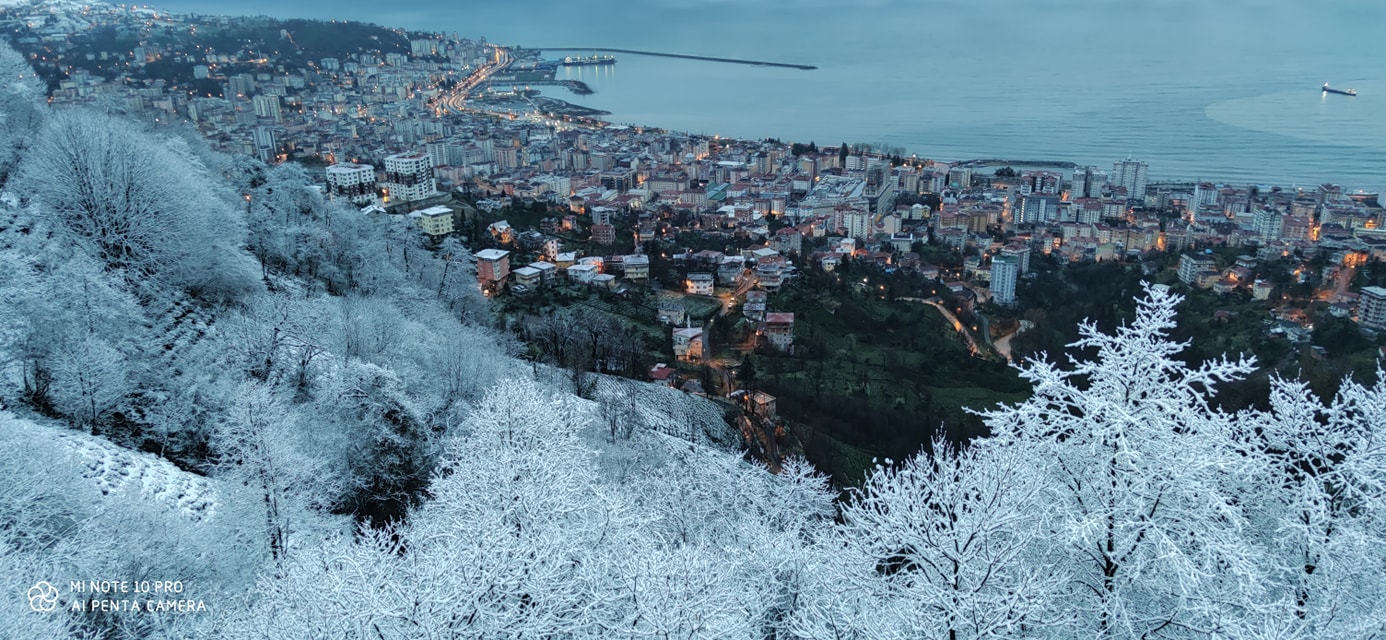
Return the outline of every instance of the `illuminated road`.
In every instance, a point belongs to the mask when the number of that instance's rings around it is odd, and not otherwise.
[[[598,121],[589,121],[586,116],[556,116],[544,113],[544,109],[522,93],[518,96],[528,102],[530,111],[515,111],[499,108],[486,108],[472,98],[488,89],[492,77],[504,71],[515,61],[509,50],[502,47],[495,47],[495,54],[492,62],[477,68],[466,78],[453,87],[448,93],[440,96],[435,100],[433,107],[437,116],[468,113],[488,115],[512,120],[523,117],[559,130],[599,128],[605,124]]]
[[[743,271],[737,278],[738,284],[733,294],[733,298],[740,300],[758,283],[758,279]]]
[[[907,301],[918,302],[931,305],[937,309],[944,315],[945,319],[949,321],[957,332],[964,338],[973,356],[980,354],[980,349],[972,335],[956,316],[953,312],[934,298],[925,299],[921,298],[902,297],[896,299]]]
[[[495,57],[492,63],[481,66],[465,79],[457,84],[449,95],[439,100],[442,108],[453,113],[462,113],[469,110],[466,106],[466,102],[474,91],[486,84],[493,75],[508,68],[513,60],[508,50],[502,47],[495,47]]]
[[[1013,361],[1010,345],[1011,340],[1016,336],[1033,327],[1034,325],[1031,321],[1025,320],[1021,320],[1017,330],[1007,334],[996,340],[993,345],[997,352],[1009,361]]]

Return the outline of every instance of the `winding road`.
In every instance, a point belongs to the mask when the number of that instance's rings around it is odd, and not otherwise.
[[[1021,320],[1018,329],[1001,337],[994,341],[993,346],[1001,356],[1003,356],[1007,361],[1014,362],[1011,351],[1010,344],[1012,338],[1035,326],[1030,320]]]
[[[927,304],[932,306],[939,310],[959,334],[963,336],[973,356],[981,354],[981,350],[973,336],[950,309],[943,305],[935,298],[927,298],[901,297],[896,299]]]

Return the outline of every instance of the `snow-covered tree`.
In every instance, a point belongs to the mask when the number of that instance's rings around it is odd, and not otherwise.
[[[260,260],[267,275],[270,270],[333,282],[339,278],[328,249],[333,243],[333,217],[326,202],[299,165],[284,164],[273,167],[263,167],[257,186],[248,192],[248,246]]]
[[[0,42],[0,185],[4,184],[11,168],[20,152],[42,116],[44,87],[37,75],[20,54],[4,42]]]
[[[438,259],[435,263],[435,268],[437,284],[436,289],[438,299],[446,304],[448,309],[465,321],[476,324],[486,323],[489,319],[489,307],[476,279],[475,259],[470,250],[454,237],[447,237],[442,242],[437,252]]]
[[[436,390],[443,400],[474,402],[481,399],[485,391],[505,377],[505,366],[514,364],[492,334],[479,327],[467,325],[455,325],[448,339],[439,344],[428,344],[421,354],[422,360],[421,367],[430,373],[430,378],[438,384]]]
[[[1192,369],[1174,357],[1185,346],[1168,338],[1181,297],[1156,284],[1139,300],[1135,319],[1108,336],[1089,323],[1081,327],[1082,338],[1072,347],[1093,350],[1092,359],[1073,359],[1068,369],[1042,361],[1024,365],[1021,375],[1035,386],[1031,399],[982,414],[1001,445],[1022,449],[1034,473],[1059,491],[1053,507],[1058,530],[1056,540],[1075,582],[1071,597],[1062,604],[1080,613],[1078,633],[1103,638],[1151,637],[1214,634],[1239,624],[1238,617],[1256,602],[1264,579],[1257,569],[1258,552],[1249,541],[1244,481],[1260,471],[1259,460],[1240,446],[1242,436],[1235,418],[1211,406],[1208,399],[1217,383],[1236,379],[1253,370],[1251,361],[1214,361]]]
[[[127,121],[84,110],[62,111],[49,117],[31,151],[25,157],[14,180],[16,191],[32,200],[51,229],[115,269],[129,270],[132,281],[150,276],[212,299],[237,298],[255,288],[257,272],[252,258],[240,248],[245,234],[244,223],[217,189],[210,174],[191,155],[172,151]]]
[[[41,246],[40,242],[32,241],[19,247],[0,251],[0,312],[7,320],[7,328],[0,333],[0,362],[14,363],[22,398],[34,406],[68,415],[87,425],[93,425],[132,389],[139,366],[132,354],[144,331],[137,322],[141,313],[132,296],[110,280],[99,264],[82,254]]]
[[[238,390],[228,415],[216,434],[216,444],[221,455],[219,477],[225,478],[232,486],[244,487],[250,500],[263,505],[259,530],[263,532],[264,547],[273,562],[281,565],[291,556],[296,534],[305,528],[314,493],[325,489],[318,482],[324,462],[305,447],[306,440],[296,414],[273,387],[254,381],[243,384]]]
[[[336,508],[355,517],[358,522],[382,528],[402,520],[410,509],[419,505],[424,498],[438,458],[441,433],[433,428],[405,392],[399,379],[386,370],[366,363],[347,362],[333,371],[324,400],[319,403],[321,424],[340,433],[344,441],[344,472]]]
[[[1271,386],[1271,410],[1250,419],[1271,462],[1264,479],[1248,492],[1258,516],[1252,534],[1266,548],[1272,587],[1267,596],[1278,604],[1266,613],[1265,625],[1283,631],[1287,637],[1362,638],[1386,636],[1386,617],[1379,615],[1386,597],[1386,481],[1386,378],[1379,369],[1376,383],[1369,387],[1347,379],[1334,399],[1326,405],[1317,399],[1303,382],[1274,379]]]
[[[578,637],[592,628],[591,582],[604,573],[605,534],[622,541],[617,531],[630,525],[615,504],[604,500],[573,428],[578,419],[565,400],[548,396],[528,380],[503,381],[480,405],[464,436],[455,438],[431,489],[434,498],[396,530],[364,533],[359,544],[341,538],[294,557],[284,577],[265,580],[267,597],[285,604],[241,623],[253,628],[274,629],[278,638],[318,638],[329,627],[340,634],[389,638],[467,637]],[[369,595],[359,591],[369,584]]]
[[[386,297],[347,295],[338,299],[339,332],[334,341],[334,349],[340,356],[350,359],[361,359],[371,363],[395,349],[401,339],[399,326],[405,321],[399,309]]]
[[[0,638],[66,638],[77,632],[75,621],[64,612],[70,601],[58,600],[56,610],[48,614],[34,613],[23,599],[30,588],[41,581],[48,581],[56,587],[65,587],[57,577],[72,570],[71,557],[64,557],[66,552],[78,551],[72,545],[97,507],[100,492],[90,484],[83,485],[77,460],[57,447],[47,446],[14,428],[12,416],[0,411],[0,515],[0,589],[11,595],[11,606],[0,607]],[[85,558],[105,557],[103,545],[93,540],[90,548],[81,551]]]
[[[830,502],[820,478],[796,464],[787,477],[778,477],[726,453],[701,449],[653,432],[622,444],[611,461],[585,443],[602,440],[590,403],[555,394],[524,378],[502,381],[479,403],[471,419],[453,435],[430,490],[431,498],[395,529],[361,532],[358,543],[344,537],[296,554],[283,575],[266,577],[260,588],[276,606],[239,619],[232,628],[284,638],[362,635],[385,638],[608,637],[761,638],[778,632],[799,594],[800,550],[808,536],[826,525]]]
[[[982,443],[963,449],[937,438],[931,455],[920,453],[896,467],[879,465],[842,509],[842,526],[823,544],[824,570],[794,622],[799,634],[818,638],[845,629],[869,638],[910,638],[922,634],[950,639],[1011,637],[1025,626],[1053,626],[1060,622],[1052,617],[1066,585],[1066,569],[1044,553],[1044,544],[1053,533],[1049,509],[1051,486],[1024,473],[1024,453],[1015,447],[990,447]]]
[[[41,629],[73,628],[75,637],[114,638],[178,638],[206,636],[198,616],[148,617],[142,615],[69,613],[74,596],[68,594],[67,581],[89,576],[111,576],[125,580],[182,580],[188,597],[204,599],[209,605],[230,601],[229,596],[252,586],[258,563],[248,560],[247,545],[237,533],[236,514],[225,511],[217,485],[144,453],[129,451],[98,438],[0,411],[0,588],[13,596],[16,607],[0,607],[0,638],[62,638],[70,636]],[[24,603],[25,589],[44,579],[60,590],[59,608],[51,614],[32,613]]]
[[[307,393],[319,370],[319,364],[331,356],[335,343],[329,335],[330,325],[334,323],[328,302],[324,300],[295,298],[285,292],[252,297],[242,308],[225,314],[218,331],[219,347],[227,365],[255,380],[288,386],[302,394]]]
[[[59,350],[52,369],[53,376],[58,383],[50,395],[54,407],[94,429],[99,420],[123,398],[135,388],[129,374],[132,365],[125,355],[98,337],[87,335],[63,344]]]

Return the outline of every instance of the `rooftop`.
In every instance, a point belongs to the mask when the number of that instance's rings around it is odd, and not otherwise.
[[[446,206],[438,205],[414,212],[422,216],[427,216],[452,215],[452,210]]]
[[[340,163],[331,165],[326,168],[326,173],[341,173],[362,170],[367,170],[374,171],[374,167],[370,165],[351,163]]]

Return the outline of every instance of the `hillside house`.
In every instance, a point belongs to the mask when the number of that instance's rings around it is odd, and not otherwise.
[[[509,265],[509,251],[494,249],[485,249],[475,254],[478,271],[478,281],[484,291],[488,293],[498,291],[504,285],[510,274]]]
[[[686,292],[691,295],[698,295],[709,296],[713,295],[714,289],[714,282],[713,275],[709,273],[689,273],[685,282]]]
[[[673,345],[675,355],[680,361],[697,362],[703,360],[704,346],[703,329],[692,327],[672,329]]]
[[[794,321],[794,313],[766,313],[763,331],[771,348],[783,352],[788,352],[792,351]]]

